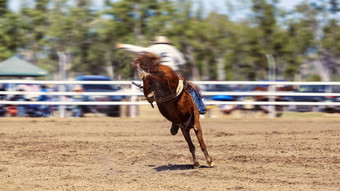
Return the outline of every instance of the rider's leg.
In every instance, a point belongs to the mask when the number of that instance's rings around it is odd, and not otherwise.
[[[207,110],[206,109],[202,100],[198,92],[193,89],[195,88],[191,88],[189,92],[191,95],[193,99],[193,100],[197,107],[200,114],[203,115],[205,114]]]

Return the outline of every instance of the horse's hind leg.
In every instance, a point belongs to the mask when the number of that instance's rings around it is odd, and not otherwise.
[[[187,129],[181,128],[182,133],[187,143],[188,143],[189,149],[192,155],[195,168],[200,166],[197,160],[195,152],[195,147],[193,143],[192,142],[190,135],[190,129]]]
[[[199,143],[202,151],[204,154],[209,167],[214,167],[214,163],[211,158],[209,154],[208,153],[207,148],[204,142],[203,137],[202,129],[200,125],[198,117],[195,117],[195,127],[194,129]]]

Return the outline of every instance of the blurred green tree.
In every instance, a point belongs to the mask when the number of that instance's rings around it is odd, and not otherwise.
[[[1,61],[10,57],[16,54],[17,50],[23,46],[24,46],[24,42],[23,38],[25,34],[23,30],[23,27],[24,23],[21,19],[19,14],[13,13],[8,7],[8,0],[0,0],[0,61]]]
[[[203,1],[185,0],[153,0],[147,1],[137,0],[105,0],[105,5],[99,9],[94,9],[93,0],[40,0],[22,1],[22,7],[18,13],[8,10],[8,0],[0,0],[0,61],[21,52],[28,59],[49,70],[52,74],[58,71],[58,52],[64,53],[68,58],[70,77],[80,74],[107,74],[117,79],[131,79],[135,77],[128,64],[137,56],[114,48],[118,42],[149,46],[154,37],[160,35],[165,35],[183,52],[186,58],[188,67],[184,72],[186,76],[192,79],[217,80],[262,80],[267,78],[268,66],[265,54],[272,54],[276,61],[277,79],[293,80],[308,79],[304,75],[306,66],[319,63],[325,71],[332,75],[332,79],[338,79],[340,58],[338,53],[340,49],[339,40],[339,20],[329,16],[338,10],[334,1],[313,0],[309,2],[303,2],[290,11],[283,10],[278,8],[278,0],[248,0],[242,1],[241,5],[246,7],[248,16],[240,20],[231,19],[238,8],[233,6],[231,1],[225,2],[228,12],[221,14],[214,11],[207,13]],[[325,74],[318,74],[322,79],[326,79]]]

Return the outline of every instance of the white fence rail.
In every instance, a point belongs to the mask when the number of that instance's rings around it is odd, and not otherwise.
[[[86,96],[101,95],[108,95],[113,96],[118,95],[131,97],[131,101],[102,101],[98,102],[90,101],[81,102],[65,101],[0,101],[0,104],[10,104],[27,105],[31,104],[44,105],[142,105],[149,104],[145,101],[137,101],[135,96],[143,96],[142,92],[132,84],[132,81],[44,81],[22,80],[0,80],[0,84],[12,84],[19,85],[17,84],[56,85],[64,85],[87,84],[102,84],[125,85],[129,85],[132,87],[126,91],[108,92],[34,92],[12,91],[6,91],[0,92],[0,94],[9,95],[36,95],[61,96],[88,95]],[[304,93],[290,92],[264,91],[242,92],[224,91],[226,92],[206,92],[202,91],[203,96],[223,95],[238,96],[309,96],[340,96],[340,93]],[[340,82],[285,82],[263,81],[193,81],[194,84],[199,85],[257,85],[329,85],[340,85]],[[340,102],[294,102],[272,101],[267,101],[263,102],[255,101],[206,101],[205,104],[222,105],[220,104],[251,105],[340,105]],[[141,81],[133,81],[138,84],[141,84]]]
[[[340,93],[303,93],[289,92],[281,91],[271,92],[265,91],[243,92],[226,91],[222,92],[204,91],[203,90],[202,95],[206,96],[221,95],[233,95],[254,96],[261,96],[259,95],[268,96],[340,96]],[[143,92],[131,91],[109,92],[55,92],[32,92],[12,91],[3,91],[5,92],[0,92],[0,94],[9,95],[39,95],[58,96],[65,95],[69,96],[80,95],[105,95],[109,96],[109,95],[113,96],[117,95],[128,96],[143,96]]]
[[[278,81],[192,81],[194,84],[199,85],[212,85],[216,84],[225,85],[340,85],[340,82],[300,82]],[[8,83],[13,84],[50,84],[48,85],[55,84],[105,84],[126,85],[131,85],[132,81],[47,81],[31,80],[0,80],[0,84]],[[143,83],[140,81],[133,81],[134,82],[138,84],[139,84]]]

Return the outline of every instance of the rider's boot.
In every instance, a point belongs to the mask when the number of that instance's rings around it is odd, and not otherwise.
[[[173,123],[172,122],[172,126],[170,130],[170,131],[172,135],[176,135],[178,133],[179,127],[180,126],[178,126]]]

